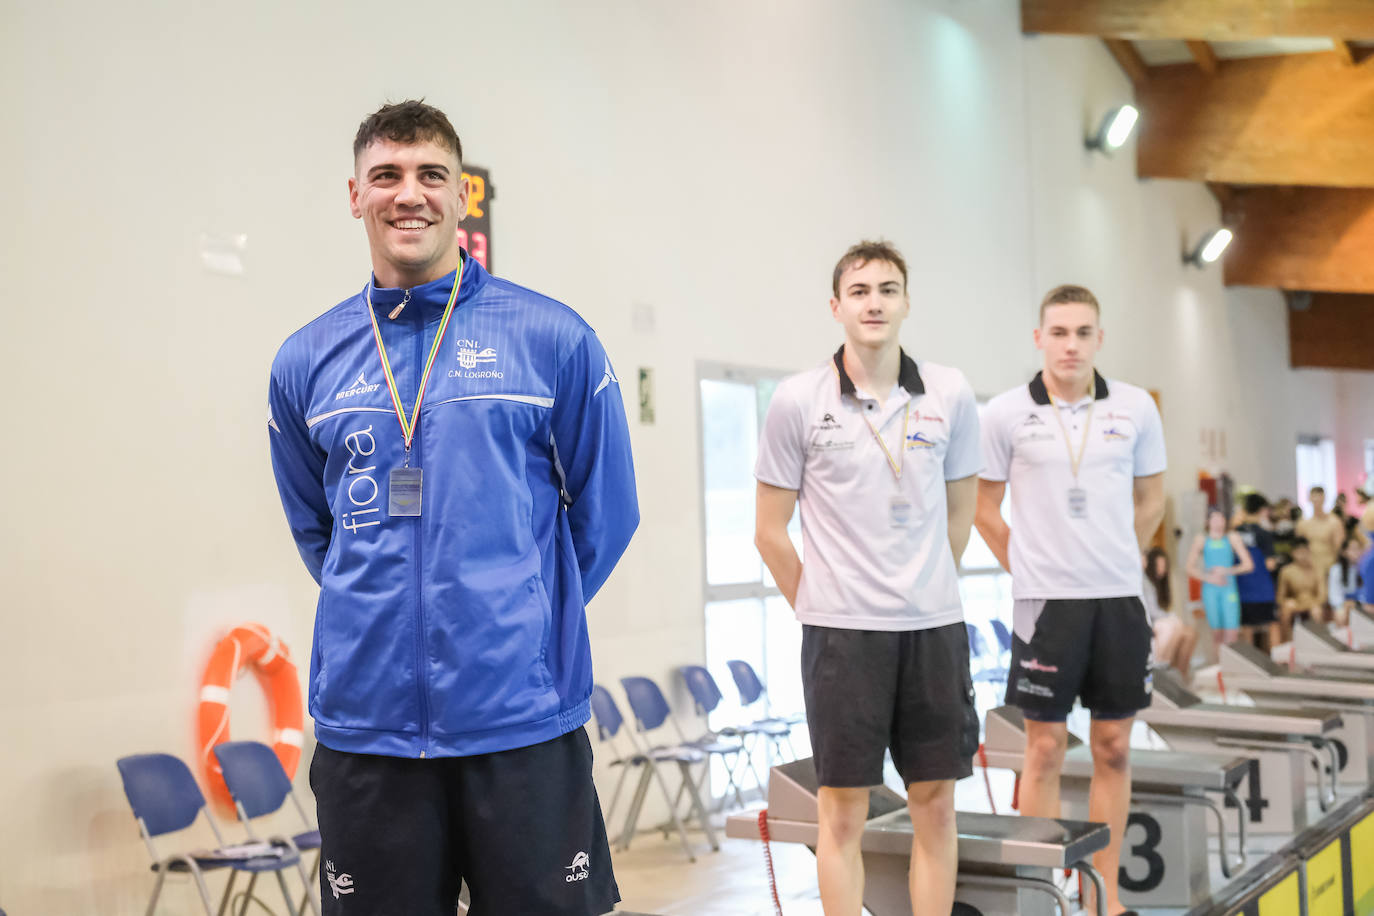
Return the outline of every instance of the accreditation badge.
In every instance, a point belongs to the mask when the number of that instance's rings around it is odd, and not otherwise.
[[[403,467],[391,469],[389,483],[389,517],[417,517],[421,516],[422,496],[422,469],[417,467]]]

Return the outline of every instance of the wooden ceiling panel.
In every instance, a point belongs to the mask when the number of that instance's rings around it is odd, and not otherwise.
[[[1021,0],[1022,29],[1024,33],[1057,33],[1139,40],[1174,38],[1219,41],[1275,37],[1329,36],[1357,40],[1374,40],[1374,4],[1368,0]]]
[[[1231,60],[1208,75],[1193,63],[1149,68],[1147,78],[1137,82],[1137,104],[1141,111],[1141,126],[1137,146],[1139,176],[1239,184],[1374,187],[1374,60],[1351,66],[1335,52]]]
[[[1291,367],[1374,370],[1374,296],[1326,293],[1313,296],[1310,306],[1304,310],[1290,310],[1288,314],[1290,362]]]
[[[1223,221],[1236,235],[1224,258],[1224,278],[1227,285],[1273,287],[1282,289],[1374,294],[1374,189],[1288,188],[1232,189],[1223,208]],[[1367,316],[1374,325],[1374,311]]]

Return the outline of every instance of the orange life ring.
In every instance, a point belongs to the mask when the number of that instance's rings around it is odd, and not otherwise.
[[[303,706],[297,671],[286,646],[261,624],[246,624],[234,628],[215,646],[204,673],[199,694],[198,739],[203,770],[213,797],[230,809],[234,806],[212,748],[229,740],[229,698],[231,686],[245,667],[250,666],[268,697],[273,725],[272,746],[289,778],[294,777],[302,749]]]

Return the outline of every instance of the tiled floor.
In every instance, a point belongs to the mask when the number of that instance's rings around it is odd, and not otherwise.
[[[701,832],[689,833],[696,849],[696,863],[689,863],[676,837],[666,840],[661,833],[638,834],[627,852],[614,854],[615,871],[623,899],[620,909],[664,916],[774,916],[762,844],[758,841],[724,838],[722,829],[721,851],[711,853]],[[786,916],[822,916],[813,853],[800,845],[772,843],[771,847],[781,905]],[[972,777],[959,782],[955,793],[958,810],[989,811],[987,789],[980,770]],[[1008,810],[1012,791],[1011,774],[991,770],[993,798],[1001,811]]]

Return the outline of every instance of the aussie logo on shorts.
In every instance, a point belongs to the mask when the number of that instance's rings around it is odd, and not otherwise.
[[[341,895],[351,894],[355,892],[354,882],[351,874],[337,872],[335,864],[332,860],[326,860],[325,867],[326,878],[335,899],[339,899]]]
[[[589,855],[584,851],[579,851],[573,858],[571,865],[565,867],[570,873],[565,876],[565,883],[571,883],[586,880],[589,875]]]

